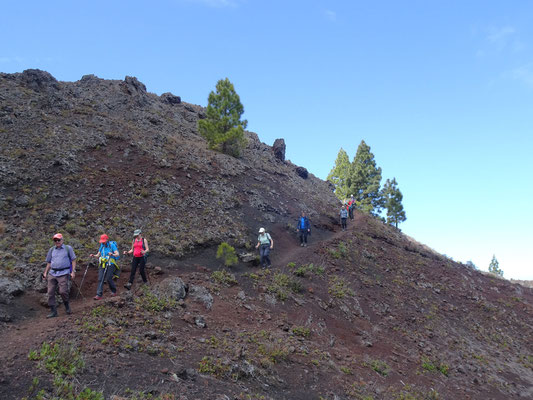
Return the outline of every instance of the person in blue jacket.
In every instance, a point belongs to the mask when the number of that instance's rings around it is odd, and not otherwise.
[[[299,232],[300,242],[300,246],[305,247],[307,247],[307,239],[310,232],[310,222],[308,218],[306,217],[305,212],[302,212],[300,218],[298,219],[297,230]]]
[[[103,289],[104,281],[108,282],[112,297],[117,295],[117,289],[113,280],[113,276],[118,266],[116,261],[119,256],[119,253],[116,242],[110,241],[107,234],[102,234],[100,237],[100,246],[97,254],[90,254],[90,257],[95,257],[99,258],[98,279],[97,293],[93,300],[100,300],[103,296]]]

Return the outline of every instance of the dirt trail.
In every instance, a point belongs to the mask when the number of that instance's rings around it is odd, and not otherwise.
[[[90,267],[85,278],[82,289],[82,296],[76,298],[78,287],[74,285],[71,295],[71,303],[73,314],[69,316],[65,314],[64,306],[58,306],[59,317],[47,319],[48,310],[39,305],[40,296],[35,294],[28,294],[18,301],[24,302],[28,309],[37,309],[33,316],[7,324],[0,334],[0,348],[3,359],[11,361],[20,357],[26,357],[29,351],[40,347],[42,342],[54,337],[54,331],[70,331],[75,329],[75,321],[80,318],[89,309],[109,301],[120,301],[121,295],[127,290],[122,287],[129,277],[129,270],[122,271],[121,276],[116,283],[119,296],[112,298],[108,297],[109,289],[104,286],[104,299],[96,301],[92,298],[95,292],[97,283],[96,278],[96,267]],[[362,222],[361,215],[357,214],[354,222],[349,219],[347,232],[340,230],[330,233],[326,233],[323,240],[312,240],[319,235],[309,237],[309,247],[300,247],[298,238],[286,231],[274,231],[273,236],[275,243],[273,255],[273,262],[274,268],[284,268],[289,262],[303,259],[306,254],[313,253],[324,240],[332,240],[348,235]],[[149,277],[153,285],[162,279],[149,270]],[[75,281],[79,285],[85,271],[85,264],[76,277]],[[183,272],[178,270],[165,271],[165,277]],[[180,264],[187,264],[188,259],[180,260]],[[132,290],[139,290],[139,285]]]
[[[29,294],[18,300],[24,302],[28,310],[33,308],[33,315],[6,325],[0,333],[0,351],[2,355],[2,359],[12,366],[16,360],[27,357],[30,350],[40,348],[42,342],[54,340],[57,332],[76,332],[76,320],[82,317],[86,311],[100,304],[121,301],[121,295],[127,291],[123,287],[129,276],[129,270],[123,270],[121,276],[116,283],[119,295],[115,298],[109,297],[109,289],[104,286],[104,299],[97,301],[93,300],[97,282],[96,267],[90,267],[84,281],[82,291],[82,297],[75,298],[79,288],[74,285],[71,295],[71,305],[73,312],[71,316],[66,315],[63,306],[58,306],[59,317],[47,319],[48,310],[38,305],[41,295]],[[283,270],[289,262],[307,259],[325,242],[348,236],[359,226],[364,223],[362,215],[356,214],[354,220],[348,220],[347,231],[342,231],[338,226],[334,232],[323,232],[310,236],[308,247],[300,247],[299,238],[286,230],[276,230],[272,232],[275,243],[272,259],[274,269]],[[147,270],[152,286],[164,277],[187,274],[184,270],[172,268],[159,276],[153,273],[151,269]],[[76,278],[76,282],[79,286],[83,275],[81,271]],[[132,290],[134,294],[139,292],[140,285],[136,284]],[[180,260],[179,264],[185,265],[191,260],[187,259]],[[216,263],[208,264],[207,267],[214,268]],[[85,265],[80,269],[85,273]]]
[[[280,252],[283,256],[273,258],[273,262],[274,266],[278,266],[281,268],[285,267],[289,262],[298,260],[304,258],[303,255],[314,252],[323,242],[349,236],[355,229],[363,223],[363,217],[357,212],[354,220],[348,220],[346,232],[339,228],[334,233],[326,234],[326,237],[321,240],[313,240],[313,235],[308,237],[308,247],[302,247],[300,245],[299,238],[292,240],[287,244],[282,244]],[[275,243],[275,249],[277,249],[276,242]]]

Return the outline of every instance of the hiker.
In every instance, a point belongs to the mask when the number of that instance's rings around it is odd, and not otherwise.
[[[305,212],[302,211],[301,216],[298,220],[297,229],[299,233],[300,241],[300,246],[303,247],[307,247],[307,238],[309,233],[310,235],[310,223],[309,219],[305,216]]]
[[[341,208],[340,212],[340,216],[342,228],[343,231],[347,230],[346,229],[347,224],[346,223],[348,216],[348,207],[347,205],[343,205]]]
[[[117,268],[118,270],[118,265],[116,261],[120,255],[115,241],[109,241],[109,236],[103,233],[100,237],[100,246],[97,254],[90,254],[89,257],[99,257],[98,280],[97,293],[93,300],[101,300],[103,296],[103,289],[104,281],[108,282],[111,292],[111,296],[116,296],[117,292],[116,286],[113,280],[113,277]]]
[[[124,286],[129,291],[134,281],[135,276],[137,267],[139,267],[139,271],[143,281],[146,285],[147,279],[145,271],[146,259],[149,249],[147,241],[141,234],[142,233],[141,229],[138,229],[133,232],[134,240],[133,238],[131,249],[128,251],[124,251],[124,255],[133,253],[133,257],[131,265],[131,271],[130,275],[129,280]]]
[[[59,292],[65,306],[66,313],[70,315],[71,311],[69,303],[69,280],[75,278],[76,258],[72,247],[64,244],[62,234],[57,233],[53,236],[54,246],[50,248],[46,257],[46,267],[42,277],[47,280],[47,289],[48,301],[51,311],[47,318],[57,317],[56,296],[56,290],[59,285]]]
[[[260,228],[259,231],[258,242],[255,249],[260,248],[260,263],[263,268],[271,267],[271,262],[269,257],[270,251],[273,247],[274,242],[269,233],[266,233],[265,228]]]
[[[354,218],[354,214],[355,202],[354,195],[352,194],[350,199],[348,202],[349,219],[350,218],[352,221]]]

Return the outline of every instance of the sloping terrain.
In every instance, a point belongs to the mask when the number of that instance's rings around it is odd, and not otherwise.
[[[0,399],[39,398],[66,398],[85,389],[104,392],[105,398],[158,399],[528,399],[533,397],[533,290],[471,269],[442,257],[379,221],[358,213],[345,232],[340,230],[336,219],[338,204],[327,184],[310,175],[305,180],[291,163],[275,157],[271,147],[262,144],[252,132],[242,160],[205,150],[205,142],[196,133],[195,122],[203,116],[203,108],[183,103],[174,95],[151,95],[138,80],[106,81],[90,76],[73,83],[59,82],[43,71],[27,71],[21,74],[0,74],[1,194],[2,265],[0,283],[6,290],[2,293],[0,343],[3,365],[0,377]],[[105,231],[127,249],[134,228],[142,227],[154,251],[149,260],[149,286],[136,282],[132,291],[122,290],[128,274],[128,258],[123,258],[118,297],[94,302],[96,268],[90,266],[80,294],[73,302],[74,315],[46,320],[38,276],[52,233],[63,231],[79,256],[78,286],[87,265],[87,254],[96,251],[98,236]],[[259,226],[265,226],[274,238],[273,268],[264,270],[245,261],[229,268],[216,258],[216,246],[225,240],[241,252],[252,252]],[[295,221],[301,209],[309,214],[314,225],[309,248],[299,247],[294,231]]]

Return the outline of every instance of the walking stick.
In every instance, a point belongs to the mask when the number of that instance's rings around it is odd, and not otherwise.
[[[100,261],[105,263],[105,266],[102,280],[99,282],[97,290],[97,293],[101,293],[103,290],[103,285],[106,279],[107,271],[109,263],[108,264],[109,258],[105,258],[101,257],[100,260]],[[101,268],[100,264],[97,268]]]
[[[90,263],[87,263],[87,266],[84,273],[80,284],[78,288],[78,292],[76,296],[76,299],[81,295],[83,299],[85,299],[82,293],[81,294],[81,289],[85,278],[89,267]]]

